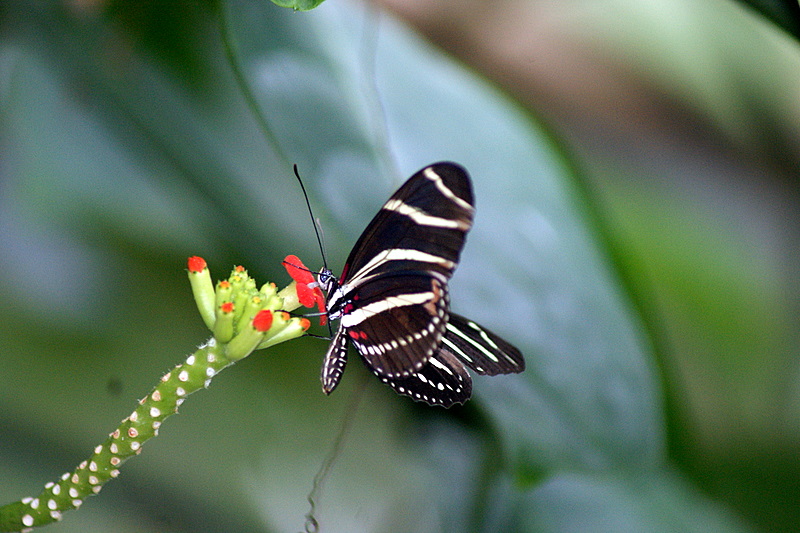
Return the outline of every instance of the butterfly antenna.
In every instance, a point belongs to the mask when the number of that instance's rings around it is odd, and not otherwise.
[[[310,217],[311,217],[322,258],[324,270],[323,271],[326,275],[330,275],[330,270],[327,265],[327,261],[320,230],[316,219],[314,218],[313,213],[307,193],[301,178],[296,164],[293,164],[293,170],[301,187]],[[328,328],[330,337],[333,338],[333,330],[330,321],[328,321]]]
[[[313,213],[307,193],[301,178],[299,174],[297,164],[293,164],[293,171],[301,187],[310,217],[311,217],[322,258],[324,267],[327,272],[328,269],[327,262],[322,240],[316,219],[314,217]]]

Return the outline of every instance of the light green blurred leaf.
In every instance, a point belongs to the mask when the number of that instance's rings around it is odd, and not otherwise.
[[[202,254],[220,278],[235,261],[276,281],[286,280],[278,261],[289,252],[312,264],[317,255],[312,229],[288,163],[298,163],[324,230],[331,265],[340,265],[371,215],[408,174],[435,160],[451,159],[466,165],[475,181],[478,215],[452,287],[453,308],[480,321],[522,348],[529,366],[523,375],[475,379],[475,400],[466,408],[445,413],[412,405],[371,378],[351,436],[329,480],[320,508],[323,529],[343,531],[422,531],[479,529],[486,513],[513,514],[518,523],[560,528],[557,522],[537,522],[538,506],[586,501],[597,490],[596,507],[574,505],[574,524],[608,510],[622,517],[629,505],[645,509],[652,492],[618,489],[619,476],[631,476],[654,488],[669,483],[675,501],[658,510],[669,516],[631,515],[636,524],[657,526],[695,510],[689,486],[674,483],[664,456],[664,422],[652,352],[586,211],[567,159],[541,128],[501,94],[388,19],[352,5],[330,3],[302,17],[264,2],[240,1],[223,6],[237,53],[275,140],[265,140],[232,78],[211,19],[197,25],[198,55],[207,73],[193,83],[162,67],[158,56],[133,44],[130,33],[93,12],[68,13],[44,5],[31,15],[23,1],[8,8],[17,24],[0,49],[3,97],[3,208],[9,207],[0,242],[15,253],[2,257],[2,299],[20,303],[3,311],[0,392],[2,434],[26,445],[1,444],[0,451],[11,474],[0,496],[16,500],[76,464],[152,384],[206,334],[194,314],[182,266],[187,255]],[[123,508],[135,517],[119,530],[296,530],[301,525],[312,478],[337,430],[363,370],[354,356],[341,388],[328,399],[319,390],[318,373],[324,342],[296,342],[238,364],[182,408],[182,416],[165,424],[159,437],[91,504],[108,522]],[[82,508],[53,531],[87,531],[90,514]],[[567,472],[590,483],[557,484]],[[41,39],[32,35],[46,22],[52,29]],[[503,491],[490,491],[494,483],[513,478]],[[110,393],[113,378],[122,382],[122,393]],[[62,291],[37,293],[38,282]],[[55,465],[30,467],[31,456]]]

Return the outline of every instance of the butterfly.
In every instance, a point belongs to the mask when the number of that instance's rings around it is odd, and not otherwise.
[[[423,168],[408,179],[390,198],[367,226],[350,253],[340,277],[336,279],[326,267],[318,274],[317,282],[326,293],[328,319],[341,321],[324,358],[321,374],[323,392],[330,394],[340,382],[347,360],[348,345],[353,344],[367,368],[398,393],[428,404],[446,407],[466,402],[472,395],[472,381],[466,366],[480,374],[492,375],[523,372],[526,363],[519,350],[489,330],[466,318],[450,312],[448,282],[456,267],[474,216],[474,201],[470,177],[462,166],[449,162],[439,162]]]

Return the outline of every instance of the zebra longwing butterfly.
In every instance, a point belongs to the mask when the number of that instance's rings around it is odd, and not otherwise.
[[[440,162],[420,170],[396,191],[367,226],[349,255],[340,278],[336,279],[327,268],[318,275],[318,283],[327,294],[328,317],[341,323],[324,358],[321,376],[323,391],[328,395],[338,385],[346,364],[348,345],[352,343],[369,369],[398,393],[429,404],[447,407],[465,402],[471,397],[472,383],[465,365],[478,373],[491,375],[522,372],[525,367],[524,359],[516,348],[481,326],[449,311],[448,281],[457,265],[474,212],[471,182],[465,168],[453,163]]]

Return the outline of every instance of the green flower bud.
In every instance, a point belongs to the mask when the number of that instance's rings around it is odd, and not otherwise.
[[[216,301],[215,293],[209,270],[204,259],[197,256],[193,256],[188,259],[188,274],[195,301],[201,316],[208,328],[213,330],[216,317]]]

